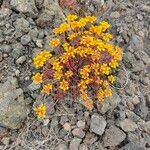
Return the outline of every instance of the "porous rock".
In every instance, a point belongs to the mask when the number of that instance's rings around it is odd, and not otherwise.
[[[0,126],[3,126],[12,129],[18,129],[21,125],[21,124],[27,116],[28,112],[28,108],[26,106],[24,102],[24,97],[22,89],[18,87],[17,79],[12,77],[5,82],[6,83],[0,84],[0,119]]]

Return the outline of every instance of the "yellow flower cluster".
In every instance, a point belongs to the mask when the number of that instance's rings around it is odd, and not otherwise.
[[[96,26],[94,22],[98,19],[94,16],[88,16],[81,18],[75,15],[70,15],[66,17],[66,22],[61,24],[56,28],[52,31],[56,34],[57,38],[53,38],[48,44],[53,48],[55,54],[53,56],[50,52],[45,50],[43,51],[33,59],[35,67],[43,67],[43,73],[37,73],[32,77],[34,82],[38,84],[43,82],[43,88],[41,93],[49,95],[51,92],[54,96],[53,90],[58,95],[55,97],[61,97],[61,93],[65,94],[69,91],[73,96],[72,89],[77,88],[78,95],[83,99],[85,106],[89,109],[93,109],[93,100],[98,99],[96,100],[102,101],[106,98],[112,95],[110,84],[113,84],[116,80],[114,75],[112,75],[112,70],[117,68],[119,65],[119,61],[121,61],[123,53],[121,48],[112,44],[111,41],[113,37],[109,32],[107,32],[110,27],[109,23],[105,21],[100,21]]]
[[[45,50],[40,53],[34,58],[33,57],[33,62],[36,68],[40,67],[44,67],[43,66],[47,60],[48,58],[52,56],[50,52]]]
[[[49,44],[51,47],[55,47],[59,45],[60,44],[60,40],[56,38],[54,39],[52,39]]]
[[[32,77],[34,83],[37,84],[38,84],[42,83],[43,79],[42,81],[43,74],[37,73]]]
[[[38,118],[38,119],[42,118],[42,119],[46,117],[46,106],[43,104],[39,105],[38,107],[34,108],[34,112],[35,111]]]
[[[41,93],[46,94],[48,94],[49,95],[52,89],[52,84],[47,84],[45,85],[44,85],[42,90]]]

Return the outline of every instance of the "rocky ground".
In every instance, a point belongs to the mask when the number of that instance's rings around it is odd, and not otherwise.
[[[124,57],[118,73],[118,82],[113,86],[114,92],[113,96],[111,97],[102,104],[96,103],[93,111],[91,112],[85,109],[80,103],[73,101],[68,98],[58,103],[53,108],[54,102],[49,98],[45,98],[44,101],[47,105],[49,110],[47,117],[44,121],[37,120],[33,113],[32,108],[34,101],[40,96],[38,91],[40,87],[32,83],[31,76],[34,69],[32,63],[32,57],[45,48],[48,49],[48,41],[54,36],[51,30],[64,20],[65,15],[69,13],[67,9],[60,7],[57,0],[0,0],[0,149],[3,150],[88,150],[143,150],[150,149],[150,72],[150,41],[149,36],[150,30],[149,26],[150,18],[150,0],[144,0],[78,0],[78,7],[76,11],[79,15],[83,14],[87,15],[94,14],[100,19],[108,20],[113,25],[111,30],[115,38],[114,42],[120,45],[123,49],[124,53]]]

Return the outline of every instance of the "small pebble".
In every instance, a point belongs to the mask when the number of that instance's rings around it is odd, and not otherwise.
[[[16,61],[16,64],[22,64],[26,61],[26,57],[24,56],[19,57]]]
[[[85,121],[80,120],[80,121],[77,122],[77,126],[82,129],[86,128],[85,127],[85,123],[86,125]]]

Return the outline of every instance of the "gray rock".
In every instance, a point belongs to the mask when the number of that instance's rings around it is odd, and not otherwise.
[[[74,130],[73,128],[72,134],[75,136],[79,138],[83,138],[85,136],[85,132],[81,129],[79,128],[75,128]]]
[[[7,135],[8,133],[7,129],[3,127],[0,126],[0,137],[3,137]]]
[[[37,20],[36,21],[37,25],[41,27],[45,27],[50,26],[53,21],[55,13],[53,11],[45,10],[44,10],[39,16]]]
[[[119,123],[121,128],[126,132],[134,131],[138,128],[137,124],[130,119],[126,119],[124,120]]]
[[[141,14],[137,14],[137,18],[140,20],[143,20],[143,16]]]
[[[79,150],[89,150],[87,146],[88,145],[82,144],[79,146]]]
[[[40,89],[41,85],[39,84],[35,84],[33,81],[27,88],[31,91],[35,91],[39,89]]]
[[[21,44],[23,45],[27,45],[30,41],[31,43],[31,37],[28,35],[23,35],[21,38]]]
[[[110,110],[112,111],[113,110],[117,107],[121,100],[121,99],[118,94],[114,91],[111,92],[113,93],[111,97],[106,98],[105,101],[101,102],[102,103],[98,102],[97,105],[98,109],[100,112],[100,113],[104,114]]]
[[[42,39],[38,39],[36,42],[36,45],[40,48],[44,47],[43,46],[43,40]]]
[[[13,50],[11,54],[15,60],[16,59],[20,56],[23,55],[23,51],[25,48],[19,43],[13,45]]]
[[[86,125],[85,121],[79,120],[77,123],[77,125],[79,128],[84,129],[85,127],[85,123]]]
[[[150,7],[147,5],[142,4],[141,7],[142,12],[143,11],[150,12]]]
[[[33,18],[37,16],[37,11],[38,13],[36,6],[35,5],[35,1],[33,0],[28,1],[30,0],[11,0],[10,4],[14,10],[15,9],[17,11],[22,12],[20,13],[24,13],[28,16],[33,17]]]
[[[19,31],[17,32],[21,32],[25,33],[29,31],[29,23],[26,19],[22,18],[20,18],[16,19],[16,21],[14,23],[14,25],[17,31],[15,32]]]
[[[66,144],[60,144],[53,150],[69,150]]]
[[[111,18],[115,18],[115,19],[120,17],[120,13],[116,11],[114,13],[113,11],[110,15]]]
[[[68,123],[69,118],[68,120],[68,116],[64,115],[65,116],[61,116],[59,124],[60,123],[62,125],[64,125],[67,121]]]
[[[143,41],[141,37],[137,35],[133,35],[130,43],[132,49],[136,50],[134,51],[141,50],[142,52],[144,45]]]
[[[28,110],[24,102],[24,97],[22,89],[18,87],[17,79],[12,77],[8,79],[4,84],[0,84],[0,119],[0,125],[11,129],[18,129],[21,125],[22,121],[27,117],[28,111]]]
[[[1,45],[0,50],[1,51],[5,53],[9,53],[13,50],[12,49],[10,45]]]
[[[10,16],[12,12],[10,9],[2,7],[0,10],[0,18],[5,18],[6,16]]]
[[[22,64],[26,61],[26,57],[24,56],[19,57],[16,61],[16,64]]]
[[[32,39],[37,38],[37,37],[39,33],[38,29],[36,28],[32,29],[28,32],[28,34]]]
[[[97,136],[93,133],[87,132],[84,139],[83,143],[85,143],[87,145],[91,145],[97,141],[98,140],[98,136]]]
[[[126,134],[121,130],[115,126],[110,126],[110,128],[108,129],[106,129],[103,139],[105,148],[106,147],[108,146],[112,147],[110,146],[115,146],[119,145],[123,140],[124,142],[125,137],[126,139]]]
[[[103,117],[98,115],[92,115],[91,119],[90,128],[91,131],[99,135],[102,135],[103,134],[107,123]]]
[[[145,104],[145,101],[144,100],[142,101],[135,106],[134,112],[139,116],[144,119],[146,119],[147,116],[149,112],[148,109]]]
[[[133,65],[133,67],[132,71],[135,72],[139,72],[143,70],[145,66],[143,62],[141,61],[135,61]],[[137,64],[138,62],[138,66]]]
[[[138,105],[136,104],[140,103],[139,97],[135,95],[133,98],[132,97],[130,101],[135,105]]]
[[[1,140],[2,143],[7,146],[9,145],[10,139],[9,137],[3,137]]]
[[[131,142],[127,144],[121,148],[119,149],[122,150],[147,150],[143,147],[145,146],[138,142]]]
[[[127,118],[128,118],[134,121],[134,122],[138,122],[141,118],[132,111],[131,111],[127,109],[126,112],[126,114]]]
[[[78,138],[75,137],[72,141],[71,141],[69,146],[70,150],[78,150],[78,148],[82,140]]]
[[[145,124],[145,130],[149,135],[150,133],[150,121],[147,121]]]
[[[139,140],[139,135],[136,133],[128,132],[127,136],[127,140],[130,142],[138,142]]]

